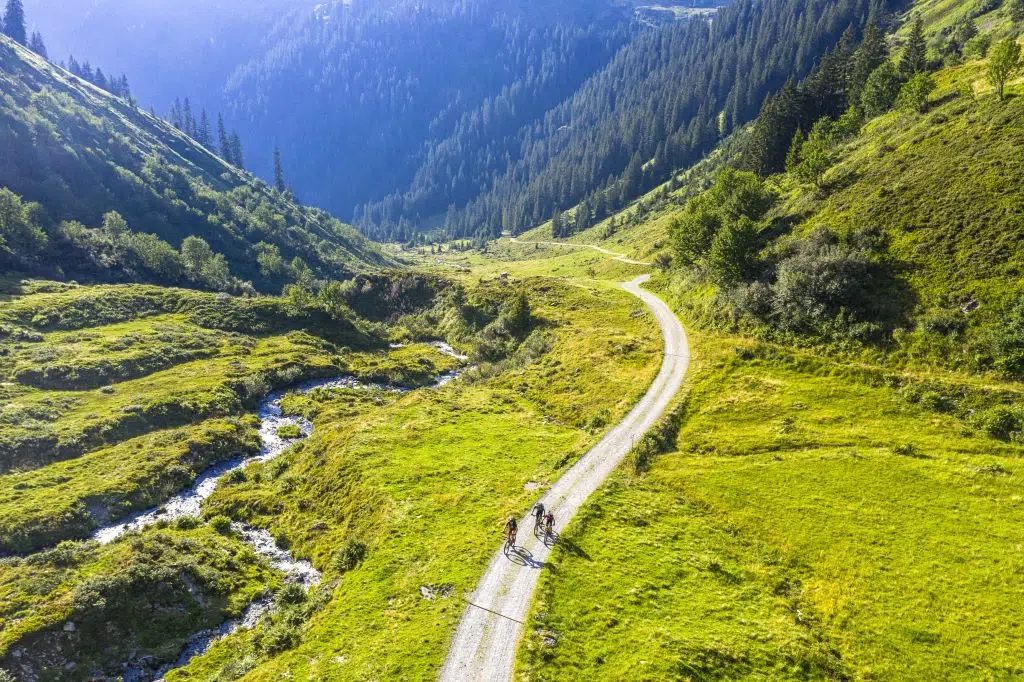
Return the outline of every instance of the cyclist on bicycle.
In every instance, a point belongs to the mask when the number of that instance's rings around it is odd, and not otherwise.
[[[535,531],[539,530],[543,525],[545,509],[543,503],[538,502],[534,507],[535,525]]]
[[[517,523],[514,517],[511,515],[505,525],[505,533],[509,544],[514,544],[516,539],[517,531]]]
[[[551,533],[553,528],[554,518],[553,513],[549,510],[546,515],[545,520],[545,531],[549,534]]]

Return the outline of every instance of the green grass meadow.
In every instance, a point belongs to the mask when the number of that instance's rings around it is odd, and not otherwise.
[[[247,469],[244,479],[218,490],[208,505],[209,514],[224,513],[270,528],[277,538],[324,571],[331,598],[303,627],[299,646],[263,664],[259,631],[230,637],[191,665],[169,675],[169,680],[247,679],[426,679],[435,676],[443,661],[448,641],[465,604],[461,597],[473,589],[500,539],[503,520],[511,513],[524,513],[534,499],[625,413],[645,390],[659,367],[660,341],[654,320],[631,295],[604,286],[588,287],[540,279],[526,282],[544,333],[552,337],[548,351],[532,359],[519,358],[493,377],[471,372],[446,388],[397,396],[359,397],[344,392],[315,394],[293,407],[314,415],[315,436],[279,461]],[[354,569],[345,564],[346,548],[365,545],[365,559]],[[420,589],[439,589],[445,596],[428,600]]]
[[[881,382],[858,380],[859,371],[826,361],[772,360],[750,353],[750,340],[690,333],[697,360],[688,381],[683,424],[673,451],[659,456],[645,475],[625,467],[592,500],[570,529],[544,577],[520,653],[518,678],[541,680],[600,679],[740,679],[1009,680],[1024,675],[1020,653],[1024,635],[1017,608],[1023,596],[1024,550],[1018,531],[1024,519],[1021,446],[997,441],[966,428],[961,420],[921,408]]]

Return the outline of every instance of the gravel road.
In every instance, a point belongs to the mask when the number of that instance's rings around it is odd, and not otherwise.
[[[521,520],[517,547],[512,551],[498,550],[472,595],[454,636],[440,677],[441,681],[505,682],[512,679],[517,645],[539,576],[551,549],[534,534],[532,517]],[[624,459],[634,439],[639,439],[662,415],[681,386],[689,363],[689,351],[685,333],[675,314],[661,299],[640,287],[650,276],[645,275],[621,286],[643,301],[655,316],[660,326],[664,342],[664,356],[661,370],[647,392],[626,417],[557,481],[538,501],[555,513],[555,536],[569,523],[580,507]]]

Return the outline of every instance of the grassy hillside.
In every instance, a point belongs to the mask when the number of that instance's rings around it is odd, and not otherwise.
[[[1009,80],[1007,101],[999,101],[987,77],[988,59],[977,54],[942,57],[938,48],[968,21],[995,41],[1020,30],[998,4],[929,2],[914,4],[925,25],[932,90],[922,113],[898,106],[866,121],[853,134],[835,136],[825,150],[826,168],[817,184],[798,168],[769,177],[705,174],[677,193],[697,199],[685,207],[669,202],[637,223],[620,214],[614,235],[604,224],[573,239],[656,260],[665,269],[653,285],[675,305],[687,327],[696,357],[677,418],[659,439],[644,443],[566,533],[544,578],[519,652],[520,679],[1017,679],[1021,638],[1011,607],[1024,597],[1016,577],[1024,570],[1014,530],[1020,523],[1022,434],[1020,336],[1022,149],[1022,71]],[[536,270],[579,256],[523,252],[508,267]],[[889,38],[895,60],[909,39],[909,23]]]
[[[142,281],[237,290],[247,280],[261,290],[279,291],[284,283],[308,276],[339,277],[388,262],[378,249],[353,230],[320,211],[299,205],[290,194],[275,192],[253,176],[232,167],[167,124],[120,99],[79,80],[0,35],[0,190],[7,188],[25,202],[41,205],[22,209],[11,196],[0,196],[0,213],[5,214],[4,234],[0,235],[0,258],[7,268],[54,277],[112,281]],[[174,253],[190,235],[204,239],[216,254],[223,254],[225,267]],[[23,221],[45,232],[43,237],[13,230],[13,217],[24,211]],[[113,210],[123,222],[103,220]]]
[[[0,415],[0,556],[0,668],[47,679],[74,680],[117,670],[133,651],[151,669],[174,658],[188,635],[238,615],[252,599],[273,593],[276,610],[255,629],[237,634],[174,675],[178,679],[233,679],[250,670],[258,678],[332,665],[340,650],[350,657],[351,677],[431,674],[443,660],[443,642],[459,611],[447,597],[470,587],[484,567],[504,517],[524,507],[629,408],[655,372],[658,343],[653,321],[625,293],[543,279],[512,283],[467,281],[460,284],[431,275],[366,276],[316,294],[295,290],[289,298],[245,298],[139,285],[83,286],[38,282],[11,285],[0,306],[0,387],[5,399]],[[283,410],[312,420],[315,434],[280,457],[233,473],[203,506],[202,517],[155,524],[104,546],[84,540],[95,529],[161,503],[213,464],[257,451],[255,403],[269,391],[311,377],[343,375],[416,387],[463,363],[419,341],[442,334],[472,354],[477,367],[448,387],[402,393],[338,388],[285,397]],[[229,527],[234,520],[271,530],[279,545],[312,562],[327,578],[323,589],[296,592]],[[527,326],[514,313],[521,291],[528,295]],[[421,596],[422,585],[438,586],[444,596],[434,602]],[[599,380],[609,391],[590,391]]]
[[[279,466],[250,467],[244,480],[220,490],[211,501],[211,513],[228,512],[267,526],[324,569],[333,589],[331,602],[306,623],[288,623],[284,617],[264,628],[229,639],[190,666],[168,677],[175,680],[312,678],[337,679],[427,679],[437,674],[464,602],[458,597],[472,589],[500,539],[503,518],[524,512],[543,488],[555,480],[628,410],[656,372],[659,343],[654,320],[628,294],[602,286],[583,286],[542,278],[525,281],[541,326],[536,342],[528,341],[497,376],[485,368],[439,391],[418,393],[364,407],[329,395],[297,400],[293,407],[313,416],[318,432]],[[297,632],[294,648],[275,658],[268,637],[284,627]],[[365,557],[353,571],[345,548],[365,547]]]
[[[690,333],[698,361],[691,373],[680,432],[647,473],[628,465],[590,503],[568,533],[544,577],[523,646],[520,669],[524,679],[747,679],[1013,679],[1024,673],[1020,663],[1021,632],[1012,625],[1024,563],[1014,530],[1022,521],[1021,445],[1000,443],[963,429],[956,419],[915,404],[856,365],[846,365],[732,337]]]

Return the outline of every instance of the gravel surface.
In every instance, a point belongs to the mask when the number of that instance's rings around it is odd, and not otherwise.
[[[440,678],[444,682],[460,680],[505,682],[512,679],[517,645],[540,573],[549,554],[552,539],[534,535],[532,517],[521,519],[517,546],[511,550],[499,549],[472,595],[454,636]],[[650,276],[645,274],[622,287],[641,299],[654,314],[661,328],[664,341],[664,359],[659,373],[648,391],[627,416],[553,485],[538,501],[555,513],[554,538],[569,523],[580,507],[622,461],[631,448],[634,439],[639,439],[662,415],[681,386],[689,363],[689,351],[685,333],[675,314],[661,299],[640,287]]]

